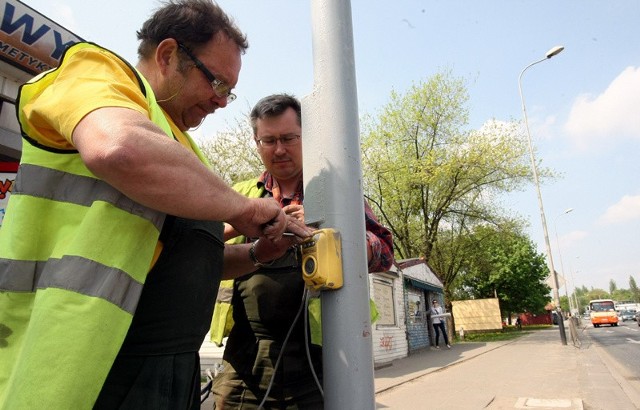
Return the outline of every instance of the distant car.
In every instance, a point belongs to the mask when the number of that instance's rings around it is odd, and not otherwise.
[[[627,310],[626,311],[622,311],[620,314],[620,317],[622,321],[633,320],[635,320],[636,312],[635,312]]]

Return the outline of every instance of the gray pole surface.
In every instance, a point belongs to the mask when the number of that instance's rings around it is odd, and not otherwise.
[[[526,70],[532,66],[547,60],[562,51],[564,48],[554,48],[548,52],[546,57],[537,61],[531,63],[522,70],[518,78],[519,91],[522,104],[522,108],[527,135],[531,164],[537,195],[547,255],[547,262],[553,284],[552,289],[554,301],[556,308],[559,330],[562,344],[567,346],[566,332],[565,334],[564,322],[560,305],[558,278],[554,266],[544,209],[538,173],[534,155],[534,151],[528,121],[524,97],[522,91],[522,77]]]
[[[375,409],[372,340],[369,306],[369,297],[359,130],[351,10],[349,0],[312,0],[311,4],[314,66],[314,91],[302,100],[305,208],[305,221],[310,222],[320,221],[320,226],[338,229],[342,238],[342,245],[344,285],[341,289],[322,291],[323,371],[325,409]]]

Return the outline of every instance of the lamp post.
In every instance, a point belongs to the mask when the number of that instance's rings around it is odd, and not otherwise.
[[[527,134],[532,170],[536,187],[545,242],[546,247],[548,267],[553,279],[553,294],[556,307],[559,328],[562,344],[566,346],[567,342],[564,326],[564,323],[560,306],[558,290],[558,279],[554,267],[544,210],[537,169],[529,127],[524,98],[522,92],[521,80],[523,75],[527,69],[537,64],[547,60],[558,54],[564,50],[564,46],[556,46],[548,51],[544,58],[533,62],[526,66],[521,72],[518,79],[519,90]]]
[[[554,218],[554,229],[555,233],[558,252],[561,264],[561,272],[564,278],[565,282],[564,287],[565,285],[565,293],[568,300],[569,306],[571,312],[571,299],[568,294],[568,278],[565,276],[566,274],[563,267],[563,261],[562,259],[560,245],[558,237],[556,222],[557,218],[561,216],[569,213],[573,211],[573,208],[568,208],[560,214]]]
[[[573,270],[569,270],[571,271],[571,275],[573,288],[573,292],[574,302],[577,310],[580,315],[580,306],[577,298],[576,291],[575,283],[574,278],[574,274]],[[576,271],[577,274],[580,271]]]
[[[572,282],[574,298],[574,301],[578,310],[579,313],[580,311],[580,304],[578,303],[578,299],[577,299],[575,282],[574,277],[574,270],[570,267]],[[575,270],[575,274],[576,274],[581,271],[579,270]],[[580,256],[579,256],[574,257],[579,260]]]

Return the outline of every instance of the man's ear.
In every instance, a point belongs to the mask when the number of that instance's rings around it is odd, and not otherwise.
[[[168,38],[161,41],[156,48],[155,57],[155,62],[162,74],[166,75],[169,70],[173,67],[173,69],[177,69],[179,61],[178,52],[179,51],[178,44],[176,40],[172,38]]]

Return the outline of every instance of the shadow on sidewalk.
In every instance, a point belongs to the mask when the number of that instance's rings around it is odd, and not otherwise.
[[[429,373],[436,372],[444,368],[454,365],[512,342],[513,341],[503,341],[499,342],[465,342],[452,345],[451,349],[443,348],[438,349],[432,348],[427,348],[413,353],[407,357],[390,362],[388,366],[384,367],[379,367],[375,372],[375,392],[378,393],[386,390]]]

